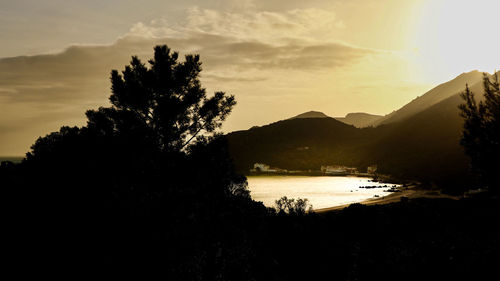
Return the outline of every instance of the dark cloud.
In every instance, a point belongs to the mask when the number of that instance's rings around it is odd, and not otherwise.
[[[102,87],[108,84],[108,77],[111,69],[121,69],[129,62],[131,54],[146,58],[152,53],[152,47],[157,44],[167,44],[177,50],[183,50],[189,53],[201,53],[206,73],[229,67],[240,71],[257,70],[265,70],[271,68],[278,68],[304,70],[310,70],[339,67],[350,63],[374,51],[339,44],[303,45],[296,44],[282,45],[275,45],[258,42],[236,42],[230,38],[216,35],[199,34],[189,38],[176,38],[150,39],[135,37],[125,38],[110,46],[72,46],[60,54],[28,56],[0,59],[0,97],[15,102],[72,103],[76,101],[102,100],[102,96],[108,94],[107,89]],[[245,76],[238,78],[238,72],[231,75],[235,79],[246,79]]]

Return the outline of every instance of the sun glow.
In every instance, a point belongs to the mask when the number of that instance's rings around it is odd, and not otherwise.
[[[500,67],[500,37],[499,32],[500,0],[428,0],[424,2],[414,39],[415,53],[415,58],[421,66],[424,73],[433,80],[442,81],[451,78],[455,75],[475,69],[482,71],[492,72]]]

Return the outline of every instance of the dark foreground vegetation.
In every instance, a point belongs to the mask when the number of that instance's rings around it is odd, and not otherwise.
[[[0,166],[3,206],[7,207],[7,218],[5,243],[10,267],[19,276],[26,274],[61,276],[71,279],[89,274],[95,279],[103,277],[120,278],[179,280],[365,280],[480,279],[495,271],[500,258],[499,203],[493,192],[486,192],[464,200],[408,200],[384,206],[366,206],[355,204],[341,211],[322,214],[305,213],[306,202],[302,201],[290,207],[282,201],[281,211],[267,208],[250,198],[245,177],[237,174],[230,159],[225,138],[214,133],[235,104],[234,97],[218,92],[208,98],[198,79],[201,66],[198,56],[187,56],[183,63],[165,46],[158,46],[148,67],[135,57],[122,73],[112,71],[112,107],[87,111],[88,124],[80,128],[65,127],[38,140],[23,162],[17,165],[5,162]]]

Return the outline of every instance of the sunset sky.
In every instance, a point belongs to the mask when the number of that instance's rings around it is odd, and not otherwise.
[[[312,110],[321,111],[330,116],[342,116],[350,112],[366,112],[374,114],[386,114],[397,109],[433,87],[458,75],[475,69],[492,73],[500,64],[500,41],[499,30],[500,0],[319,0],[302,1],[290,0],[190,0],[180,1],[158,0],[46,0],[0,0],[0,155],[23,155],[37,138],[66,125],[85,125],[84,113],[87,109],[107,106],[110,93],[109,73],[111,69],[123,69],[133,54],[145,59],[151,57],[154,44],[166,44],[182,53],[199,53],[203,62],[202,80],[209,93],[220,90],[236,96],[238,104],[224,126],[226,132],[265,124]]]

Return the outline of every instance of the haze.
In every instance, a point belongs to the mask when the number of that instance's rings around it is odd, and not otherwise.
[[[330,116],[342,116],[350,112],[366,112],[374,114],[386,114],[397,109],[438,84],[449,80],[463,72],[474,70],[493,72],[500,62],[498,22],[494,13],[500,11],[500,2],[493,0],[464,1],[460,0],[401,0],[376,1],[372,0],[306,1],[232,1],[228,0],[184,1],[110,1],[49,1],[20,0],[16,1],[0,1],[0,90],[0,155],[23,155],[37,138],[66,125],[83,125],[85,110],[107,105],[110,92],[109,73],[111,69],[123,69],[133,53],[145,59],[151,57],[154,44],[164,44],[183,53],[200,53],[204,66],[202,80],[209,93],[218,90],[236,95],[238,104],[224,127],[225,132],[243,129],[287,118],[309,110],[319,110]]]

